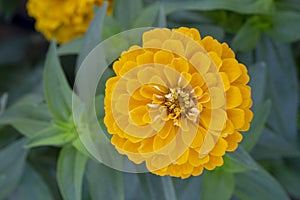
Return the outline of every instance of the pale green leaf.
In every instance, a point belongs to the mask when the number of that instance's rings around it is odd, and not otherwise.
[[[202,189],[201,200],[213,200],[211,199],[218,200],[229,200],[231,197],[233,193],[235,184],[233,175],[232,173],[221,170],[216,170],[212,171],[206,171],[203,176],[203,185]]]
[[[20,181],[24,169],[24,165],[27,153],[27,150],[24,149],[23,146],[26,141],[27,140],[23,138],[23,139],[18,140],[8,146],[4,148],[0,149],[0,186],[1,190],[0,195],[0,199],[4,199],[9,196],[18,185]]]
[[[257,199],[266,200],[288,200],[290,199],[287,194],[278,182],[267,172],[262,168],[258,166],[258,169],[247,172],[241,173],[237,173],[235,176],[236,188],[234,194],[239,198],[243,200],[259,200]]]
[[[51,126],[37,133],[32,137],[29,140],[26,145],[27,148],[31,148],[33,147],[49,145],[52,146],[60,146],[70,142],[75,139],[76,136],[77,135],[72,132],[65,132],[65,130],[58,128],[55,126]]]
[[[28,200],[37,199],[50,200],[54,200],[54,198],[47,184],[44,180],[39,174],[30,164],[26,164],[25,169],[25,173],[23,173],[23,175],[19,185],[16,190],[11,197],[11,199],[20,200]]]
[[[240,51],[248,51],[254,49],[256,45],[260,38],[261,34],[260,22],[259,18],[255,16],[256,17],[249,18],[246,22],[240,29],[233,39],[232,44],[232,46],[235,50]]]
[[[114,13],[115,17],[120,24],[123,30],[125,30],[129,29],[132,22],[137,16],[137,15],[141,10],[142,12],[143,5],[143,1],[141,0],[125,0],[127,1],[121,0],[116,0],[115,3],[114,9]]]
[[[72,91],[67,81],[65,76],[58,58],[56,47],[56,42],[52,40],[46,57],[44,73],[44,88],[45,98],[49,109],[55,118],[62,121],[68,121],[71,114],[72,96]]]
[[[94,161],[90,160],[89,159],[87,171],[86,173],[89,186],[90,194],[92,200],[106,199],[123,200],[124,198],[124,190],[123,177],[122,172],[113,169],[109,167],[99,163],[95,163]]]
[[[67,200],[81,200],[82,198],[82,183],[86,165],[88,159],[89,158],[84,155],[71,146],[65,146],[61,151],[59,155],[58,162],[57,173],[57,177],[59,188],[64,199]]]
[[[271,21],[272,27],[267,33],[270,36],[275,40],[279,40],[285,42],[292,42],[296,41],[300,39],[300,33],[299,35],[300,29],[300,14],[299,12],[289,11],[278,11],[273,13],[269,16],[269,20]]]
[[[72,40],[69,42],[60,46],[57,51],[57,52],[59,56],[68,55],[72,55],[77,54],[79,53],[83,42],[83,38],[81,37],[79,38],[75,38],[77,39]]]
[[[238,149],[233,152],[227,153],[224,158],[224,164],[222,167],[223,170],[226,171],[234,173],[237,173],[252,170],[257,169],[256,163],[255,162],[247,152],[241,147],[238,148]]]
[[[83,44],[80,51],[79,55],[77,59],[76,69],[78,70],[83,61],[86,57],[91,51],[94,47],[100,43],[102,39],[102,33],[103,23],[106,13],[107,6],[107,2],[105,2],[102,7],[98,9],[96,13],[94,18],[90,24],[89,28],[84,37]]]

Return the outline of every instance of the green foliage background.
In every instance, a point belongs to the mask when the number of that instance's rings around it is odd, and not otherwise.
[[[300,2],[295,0],[162,0],[115,0],[113,17],[105,15],[106,6],[97,10],[97,14],[85,36],[58,47],[52,41],[46,54],[47,44],[38,33],[32,32],[9,37],[1,35],[0,42],[0,199],[68,199],[72,200],[125,199],[179,199],[224,200],[228,199],[255,200],[271,200],[300,199],[300,150],[298,109],[299,105],[299,89],[300,43]],[[247,65],[251,79],[254,118],[250,130],[243,134],[244,138],[238,150],[225,156],[225,165],[213,171],[206,171],[203,175],[184,180],[167,177],[159,177],[149,174],[133,174],[123,173],[109,168],[92,160],[78,138],[74,125],[71,106],[73,81],[76,70],[87,54],[101,41],[124,30],[146,26],[171,27],[185,26],[198,28],[202,36],[211,35],[219,40],[228,42],[235,51],[240,62]],[[17,25],[14,21],[21,1],[16,0],[12,1],[0,0],[1,29],[10,23]],[[108,71],[101,80],[103,85],[112,72]],[[99,107],[99,115],[103,114],[103,108]],[[103,93],[96,97],[101,102]]]

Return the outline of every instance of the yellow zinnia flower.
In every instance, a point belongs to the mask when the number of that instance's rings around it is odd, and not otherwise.
[[[127,155],[130,160],[138,164],[145,162],[147,169],[152,173],[163,176],[168,175],[184,178],[200,175],[204,169],[211,170],[223,164],[223,156],[226,151],[233,151],[238,147],[238,143],[242,140],[242,135],[238,132],[248,130],[252,115],[250,108],[252,104],[251,95],[251,89],[247,84],[249,80],[246,67],[235,59],[235,54],[226,43],[221,43],[209,36],[202,39],[197,29],[182,27],[178,29],[154,29],[143,34],[142,47],[132,46],[127,52],[123,52],[121,56],[113,65],[116,76],[109,79],[106,84],[105,109],[105,116],[104,121],[109,133],[112,134],[111,143],[115,146],[119,153]]]
[[[101,6],[105,0],[28,0],[27,5],[28,14],[36,20],[35,29],[43,33],[45,37],[49,40],[56,38],[58,43],[64,43],[69,41],[84,34],[94,16],[94,6]],[[111,13],[112,5],[112,0],[109,0],[108,13]]]

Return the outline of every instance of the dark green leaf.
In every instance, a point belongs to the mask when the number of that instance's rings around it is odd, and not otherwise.
[[[83,44],[81,48],[80,53],[77,60],[76,69],[78,70],[83,61],[86,57],[91,51],[94,47],[100,43],[102,39],[102,33],[103,23],[106,13],[107,6],[107,2],[105,2],[101,8],[99,8],[94,18],[90,24],[89,28],[84,37],[84,39]]]
[[[147,200],[151,197],[148,194],[143,191],[142,186],[142,185],[146,183],[140,181],[139,176],[139,174],[135,173],[123,173],[124,191],[125,195],[125,199],[129,199],[127,200],[134,199],[140,199]]]
[[[266,200],[289,200],[288,196],[281,186],[270,174],[260,167],[257,168],[259,169],[243,173],[237,173],[235,176],[236,188],[234,194],[239,198],[245,200],[259,200],[257,199]]]
[[[127,1],[121,0],[116,0],[114,8],[114,14],[116,18],[120,24],[123,30],[125,30],[129,29],[132,22],[136,17],[138,13],[142,10],[143,6],[143,4],[142,0],[125,0]]]
[[[296,166],[292,165],[284,164],[282,163],[278,165],[274,165],[273,173],[276,178],[285,188],[289,193],[290,194],[295,197],[300,198],[300,193],[299,189],[300,183],[300,174],[299,170]]]
[[[12,18],[14,14],[14,13],[18,7],[18,6],[20,2],[17,0],[13,0],[9,1],[5,0],[0,0],[0,17],[2,16],[6,19],[8,20]]]
[[[63,71],[57,55],[56,44],[54,40],[50,46],[47,55],[45,63],[44,76],[44,91],[47,104],[52,114],[59,120],[64,121],[68,121],[70,117],[71,113],[72,97],[72,91],[69,86]]]
[[[241,147],[238,148],[238,149],[233,152],[229,153],[226,154],[224,158],[224,164],[222,167],[222,169],[229,172],[236,173],[252,170],[256,169],[257,167],[255,162],[247,152]]]
[[[234,189],[234,184],[235,186],[233,174],[222,170],[215,170],[213,171],[206,171],[203,176],[203,185],[201,197],[201,200],[213,200],[211,199],[218,200],[229,200],[231,197],[233,193]]]
[[[266,65],[264,62],[260,62],[250,67],[249,68],[249,72],[250,80],[249,84],[251,87],[251,95],[253,102],[252,109],[255,110],[258,105],[262,104],[265,97],[266,88],[267,80],[267,72]]]
[[[20,136],[19,132],[14,129],[13,127],[9,126],[0,126],[0,149],[6,146],[7,145],[12,143],[20,137]]]
[[[124,192],[123,177],[122,172],[112,169],[99,163],[95,163],[94,161],[90,160],[89,159],[87,171],[86,173],[89,186],[90,194],[92,200],[106,199],[123,200],[124,198]]]
[[[293,54],[289,45],[273,41],[266,37],[264,37],[262,41],[258,46],[256,50],[256,57],[258,61],[262,61],[266,63],[268,75],[267,80],[267,87],[266,96],[271,99],[272,105],[271,111],[268,120],[268,125],[273,129],[275,133],[283,136],[283,137],[291,139],[291,141],[294,141],[297,134],[297,118],[299,98],[298,93],[298,81],[295,62],[294,63]]]
[[[147,196],[150,195],[149,198],[152,200],[162,200],[177,199],[175,191],[173,184],[173,182],[171,178],[167,176],[163,177],[158,176],[148,173],[146,174],[139,174],[139,175],[144,191],[146,191],[147,195]]]
[[[266,128],[265,128],[262,133],[260,139],[255,147],[252,151],[252,155],[257,159],[264,159],[268,158],[268,159],[272,158],[291,157],[300,156],[300,151],[299,147],[295,144],[293,143],[296,141],[291,141],[287,139],[283,136],[274,133],[270,130]]]
[[[250,152],[253,148],[259,139],[263,130],[265,126],[266,121],[269,115],[271,107],[271,102],[272,101],[268,100],[267,101],[257,107],[254,113],[254,117],[251,123],[251,125],[249,131],[243,134],[244,138],[241,144],[245,149],[248,152]]]
[[[1,41],[0,50],[0,64],[16,63],[22,60],[26,55],[26,50],[28,47],[30,43],[30,42],[29,38],[25,37],[19,37],[17,38],[15,37],[11,39],[0,40]],[[0,9],[1,11],[1,7]]]
[[[0,118],[3,113],[6,107],[8,96],[8,95],[9,94],[5,93],[1,95],[0,98]]]
[[[300,33],[299,35],[300,29],[300,14],[299,12],[289,11],[278,11],[273,13],[273,14],[269,16],[269,20],[271,21],[272,25],[272,29],[271,29],[266,33],[269,35],[275,40],[279,40],[285,42],[292,42],[296,41],[300,39]]]
[[[256,17],[249,18],[247,21],[240,29],[233,39],[232,44],[233,48],[238,51],[248,51],[254,49],[254,48],[259,40],[261,35],[260,21],[258,17],[254,16]]]
[[[28,164],[25,167],[25,172],[27,173],[24,173],[19,185],[16,190],[11,197],[11,199],[22,200],[42,199],[45,200],[54,200],[54,198],[46,183],[40,175],[33,168],[33,167]]]
[[[228,0],[224,1],[216,0],[203,0],[199,1],[193,0],[195,1],[191,0],[190,1],[186,1],[166,2],[162,2],[163,7],[164,6],[166,14],[167,14],[180,10],[197,10],[201,11],[220,10],[227,10],[236,12],[241,13],[249,14],[260,13],[267,13],[271,10],[273,2],[272,0]]]
[[[71,146],[66,146],[61,150],[58,161],[57,174],[57,178],[59,187],[62,195],[65,200],[78,200],[82,199],[82,182],[85,169],[88,158],[84,155]]]
[[[178,200],[195,199],[199,199],[200,195],[202,192],[202,176],[199,176],[195,177],[191,177],[187,179],[183,179],[173,178],[173,181],[175,190],[177,197]]]
[[[1,190],[0,195],[0,199],[4,199],[9,196],[12,191],[17,187],[21,178],[23,172],[25,160],[27,153],[27,151],[23,148],[24,142],[25,144],[26,139],[21,139],[17,141],[4,148],[0,149],[0,186]]]

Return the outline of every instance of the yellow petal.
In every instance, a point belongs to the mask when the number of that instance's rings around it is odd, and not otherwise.
[[[211,155],[218,156],[222,156],[224,155],[228,145],[225,139],[221,138],[219,138],[219,139],[215,146],[210,153]]]
[[[184,47],[181,41],[180,40],[169,39],[165,41],[164,41],[162,45],[162,49],[165,50],[170,51],[178,55],[183,56],[184,56]]]
[[[232,82],[238,79],[239,76],[241,76],[242,72],[239,66],[239,64],[236,59],[230,58],[226,59],[224,59],[222,65],[220,69],[221,72],[225,72],[227,75],[230,82]]]
[[[243,101],[241,93],[238,87],[233,86],[232,85],[226,93],[226,103],[227,109],[231,109],[235,107],[239,107],[237,106],[241,105],[242,101]]]
[[[202,39],[202,42],[206,50],[206,51],[211,52],[211,51],[216,53],[220,58],[222,54],[222,47],[220,43],[216,40],[214,39],[210,36],[206,36],[206,37]]]
[[[148,114],[148,107],[146,106],[140,106],[130,111],[130,119],[136,124],[141,126],[146,124],[143,120],[143,116],[146,114]]]
[[[235,129],[239,129],[243,127],[245,122],[245,113],[242,109],[236,108],[228,110],[227,109],[227,114],[229,119],[230,119],[233,124],[235,128]]]
[[[174,59],[174,54],[173,54],[170,52],[161,50],[157,52],[156,52],[154,56],[154,62],[160,64],[164,65],[171,64],[173,59]]]
[[[173,59],[173,60],[172,64],[177,71],[182,72],[188,72],[189,70],[189,64],[184,58],[181,57],[177,58]]]
[[[209,56],[207,54],[200,52],[198,52],[194,54],[189,61],[196,70],[202,75],[204,75],[208,70],[211,64],[211,60]]]
[[[229,48],[229,47],[226,43],[222,43],[222,54],[221,58],[223,59],[228,58],[235,58],[235,54],[231,48]]]
[[[136,61],[137,59],[137,65],[141,65],[149,63],[153,63],[153,52],[149,51],[146,51],[145,53],[138,56],[137,55]]]
[[[189,157],[189,149],[187,149],[176,161],[177,164],[180,165],[181,165],[187,162]]]

